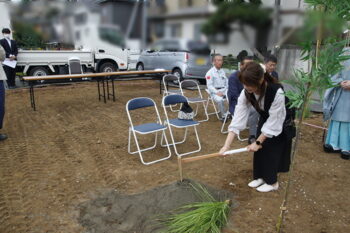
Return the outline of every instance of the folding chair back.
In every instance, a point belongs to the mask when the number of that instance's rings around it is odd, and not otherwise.
[[[181,91],[178,89],[174,89],[170,90],[168,83],[171,82],[178,81],[176,82],[180,83],[179,77],[175,75],[171,74],[167,74],[165,75],[164,75],[162,80],[164,88],[164,91],[163,96],[173,94],[181,94]]]
[[[164,97],[163,101],[163,105],[166,106],[172,105],[180,103],[186,103],[187,101],[186,97],[185,97],[182,95],[177,95],[173,94],[175,95],[171,95]]]
[[[172,141],[170,145],[174,146],[174,148],[176,155],[180,157],[183,156],[197,152],[201,151],[201,146],[200,141],[196,127],[199,125],[199,122],[192,120],[184,120],[176,118],[174,119],[169,119],[167,110],[167,106],[178,104],[186,103],[188,102],[186,98],[182,95],[172,94],[174,95],[170,95],[163,97],[162,106],[163,104],[164,111],[166,118],[165,124],[167,125],[169,130]],[[195,133],[196,138],[198,147],[198,149],[192,151],[181,153],[179,153],[176,145],[181,144],[185,142],[187,138],[187,132],[189,128],[193,128]],[[181,129],[185,129],[184,138],[180,141],[175,141],[175,138],[173,132],[173,128]]]
[[[195,117],[197,115],[199,107],[199,104],[202,104],[204,109],[205,116],[206,118],[202,120],[198,121],[201,122],[210,120],[209,119],[209,117],[207,113],[207,105],[206,107],[207,100],[203,98],[200,88],[197,82],[193,80],[185,80],[180,83],[180,89],[183,96],[184,94],[184,89],[192,90],[192,92],[197,92],[190,95],[186,95],[186,97],[188,101],[188,103],[195,103],[196,105]],[[189,92],[188,92],[186,93],[191,93]]]
[[[206,91],[208,95],[206,107],[208,116],[209,115],[214,115],[214,114],[216,115],[218,119],[220,119],[219,112],[216,107],[214,100],[212,98],[210,93],[208,89],[206,89]],[[210,102],[211,104],[212,105],[214,110],[213,112],[209,112],[208,110],[209,106]]]
[[[130,100],[127,105],[129,111],[141,108],[155,106],[155,104],[153,100],[148,98],[136,98],[131,100]]]
[[[130,127],[129,125],[129,130],[128,153],[133,154],[138,153],[141,161],[143,164],[147,165],[162,161],[171,157],[171,153],[168,141],[166,137],[165,130],[168,128],[162,124],[160,116],[156,104],[152,99],[145,97],[140,97],[128,101],[126,105],[126,111],[128,116]],[[134,125],[130,112],[131,111],[144,108],[150,107],[154,107],[156,115],[156,122],[140,124],[138,125]],[[163,137],[166,143],[165,145],[168,150],[168,155],[159,159],[148,162],[145,162],[142,153],[144,151],[150,150],[155,148],[157,144],[158,132],[162,132],[160,145],[163,145]],[[141,149],[139,143],[137,135],[139,134],[143,135],[150,134],[155,134],[155,140],[154,145],[143,149]],[[133,134],[134,139],[137,149],[136,151],[131,151],[131,134]]]

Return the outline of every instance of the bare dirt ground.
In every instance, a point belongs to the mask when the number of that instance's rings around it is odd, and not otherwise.
[[[58,87],[52,86],[36,89],[36,94],[38,111],[34,112],[30,109],[28,89],[19,89],[7,91],[5,124],[2,132],[9,134],[9,139],[0,143],[0,233],[37,232],[87,232],[79,223],[79,204],[94,199],[113,190],[127,194],[139,193],[155,187],[172,183],[179,179],[177,161],[174,154],[171,159],[149,166],[142,165],[138,156],[127,154],[128,136],[128,123],[125,107],[126,102],[133,97],[147,96],[156,100],[162,116],[163,112],[160,106],[161,97],[156,81],[117,82],[117,101],[105,104],[98,101],[95,83],[84,83]],[[297,158],[289,200],[284,233],[327,233],[350,232],[349,218],[350,186],[349,174],[350,162],[340,159],[339,154],[327,154],[322,151],[322,130],[304,126],[302,134],[302,141]],[[217,188],[232,192],[238,205],[230,214],[230,222],[225,232],[238,232],[257,233],[274,232],[280,206],[286,185],[287,175],[283,173],[279,178],[281,188],[275,192],[262,194],[248,187],[252,171],[252,154],[244,153],[222,158],[214,158],[184,165],[184,176]],[[201,124],[199,130],[203,150],[196,155],[217,152],[223,144],[226,136],[220,133],[221,123],[212,115],[210,120]],[[145,160],[159,158],[166,153],[165,148],[158,148],[154,151],[145,153]],[[308,122],[321,125],[321,115],[314,115]],[[149,111],[134,116],[139,120],[149,118]],[[195,141],[191,139],[182,150],[194,148]],[[237,148],[245,146],[246,142],[235,141],[232,147]],[[151,142],[151,138],[144,138],[143,146]]]

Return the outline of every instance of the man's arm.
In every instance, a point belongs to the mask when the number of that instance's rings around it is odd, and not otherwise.
[[[0,62],[4,61],[5,59],[5,51],[1,45],[0,47]]]
[[[228,93],[229,103],[229,109],[231,114],[234,114],[236,104],[239,96],[243,88],[242,84],[239,81],[237,76],[235,75],[231,75],[229,79],[229,89]]]
[[[6,44],[4,44],[8,42],[4,39],[1,39],[0,42],[1,47],[2,46],[5,51],[5,57],[8,58],[9,58],[10,54],[6,48]]]
[[[17,44],[15,40],[12,40],[13,50],[12,54],[16,56],[16,59],[18,54],[18,49]]]
[[[209,70],[206,75],[206,77],[207,87],[210,93],[212,94],[212,93],[216,94],[217,92],[218,91],[214,88],[213,83],[213,77],[211,73],[211,70]]]

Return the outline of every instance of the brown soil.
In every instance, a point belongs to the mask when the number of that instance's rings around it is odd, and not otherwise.
[[[203,188],[208,191],[215,200],[221,201],[232,200],[233,196],[231,192],[227,191],[221,191],[190,180],[184,179],[183,181],[179,181],[166,185],[154,188],[150,190],[137,194],[129,195],[121,194],[114,190],[104,194],[96,199],[82,203],[79,207],[80,211],[79,221],[87,230],[87,232],[105,233],[114,232],[127,233],[134,232],[157,233],[162,233],[166,232],[166,225],[165,220],[174,214],[183,212],[182,206],[205,201],[209,201],[207,197],[203,197]]]
[[[79,222],[79,204],[101,197],[113,190],[127,194],[140,193],[153,188],[175,182],[179,179],[177,161],[174,154],[171,159],[149,166],[142,165],[137,155],[127,154],[128,136],[128,122],[125,110],[125,104],[131,97],[148,96],[155,100],[162,115],[163,111],[160,106],[161,97],[157,82],[153,81],[117,82],[117,102],[98,102],[95,83],[74,84],[69,86],[37,88],[36,93],[38,111],[34,112],[30,107],[28,89],[20,89],[7,91],[5,126],[2,132],[9,134],[9,139],[0,143],[0,233],[27,232],[88,232]],[[349,218],[350,186],[349,173],[350,161],[341,160],[338,154],[327,154],[322,151],[322,130],[303,126],[302,140],[297,157],[289,199],[284,232],[293,233],[325,233],[350,232]],[[279,179],[281,188],[275,192],[263,194],[251,189],[247,185],[251,178],[252,168],[252,154],[244,153],[221,158],[214,158],[183,165],[185,177],[193,179],[217,188],[232,192],[238,205],[231,213],[230,222],[225,232],[274,232],[286,184],[287,174],[280,175]],[[217,152],[223,144],[226,136],[220,133],[221,123],[212,115],[210,120],[201,124],[199,130],[203,150],[196,155]],[[145,153],[145,160],[159,158],[167,152],[163,147]],[[321,115],[315,115],[307,121],[321,126]],[[192,136],[189,142],[180,150],[188,150],[196,147]],[[151,118],[149,110],[134,117],[139,120]],[[246,142],[235,141],[232,147],[237,148],[245,146]],[[152,138],[143,138],[142,146],[152,142]]]

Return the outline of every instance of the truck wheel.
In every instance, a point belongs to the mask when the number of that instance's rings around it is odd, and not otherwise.
[[[114,72],[118,70],[118,67],[114,64],[111,62],[106,62],[102,64],[99,69],[99,72]]]
[[[143,63],[138,63],[136,67],[136,70],[139,71],[143,71],[144,70],[144,66]]]
[[[172,72],[172,74],[178,77],[179,77],[180,82],[184,80],[183,77],[182,72],[179,68],[175,68]],[[177,81],[174,81],[175,84],[178,84]]]
[[[31,69],[30,68],[29,75],[30,76],[46,76],[50,74],[49,70],[45,67],[35,67]]]

